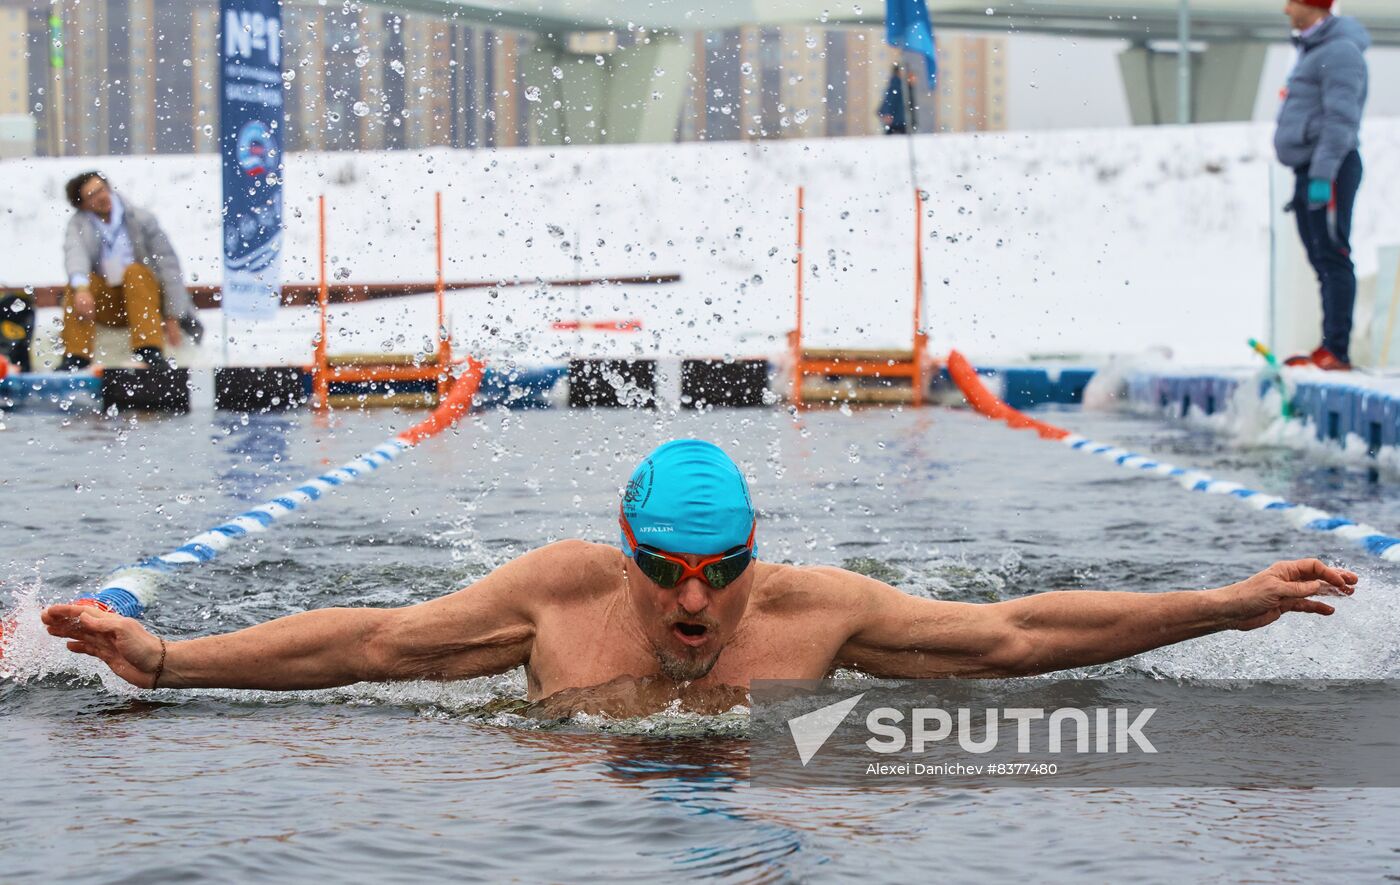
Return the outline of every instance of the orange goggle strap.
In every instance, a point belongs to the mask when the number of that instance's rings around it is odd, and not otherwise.
[[[677,555],[666,551],[651,549],[649,552],[667,559],[683,566],[690,572],[697,572],[706,566],[723,559],[733,553],[723,553],[703,559],[693,568]],[[633,558],[640,547],[630,526],[620,508],[619,513],[619,523],[625,537],[633,552]],[[747,540],[743,546],[752,553],[756,534],[756,516]]]

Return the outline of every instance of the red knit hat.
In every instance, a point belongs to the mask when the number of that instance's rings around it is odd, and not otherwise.
[[[1330,11],[1334,4],[1334,0],[1295,0],[1304,5],[1311,7]]]

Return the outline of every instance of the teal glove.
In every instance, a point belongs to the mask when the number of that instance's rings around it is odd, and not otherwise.
[[[1319,209],[1327,206],[1331,202],[1333,189],[1331,180],[1314,178],[1309,181],[1307,198],[1310,209]]]

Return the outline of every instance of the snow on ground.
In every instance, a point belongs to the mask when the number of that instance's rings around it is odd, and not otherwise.
[[[291,155],[287,163],[285,279],[316,280],[316,194],[327,195],[331,276],[343,282],[419,281],[433,277],[432,193],[443,191],[448,279],[523,281],[526,285],[467,290],[448,296],[452,328],[463,346],[483,355],[543,363],[567,354],[770,355],[778,353],[793,322],[795,187],[806,185],[806,330],[812,346],[891,347],[906,342],[911,331],[914,203],[906,138],[866,138],[811,141]],[[1068,132],[925,136],[915,140],[925,216],[926,320],[935,351],[955,346],[984,361],[1020,360],[1047,354],[1096,355],[1168,349],[1178,363],[1242,364],[1250,359],[1242,340],[1266,332],[1270,258],[1271,127],[1263,123]],[[62,283],[63,181],[84,168],[102,168],[122,194],[158,211],[193,283],[219,280],[219,182],[216,156],[175,156],[6,160],[0,163],[0,285]],[[1374,120],[1362,132],[1367,169],[1353,237],[1359,270],[1374,272],[1376,246],[1400,240],[1400,203],[1382,199],[1385,184],[1400,177],[1400,121]],[[409,349],[432,333],[432,298],[417,297],[338,308],[331,320],[332,350]],[[306,362],[316,324],[314,310],[291,308],[269,324],[234,324],[228,358],[235,363]],[[680,284],[577,289],[530,285],[533,280],[680,272]],[[557,333],[551,323],[578,317],[643,320],[641,334]],[[218,340],[205,347],[206,359],[223,359]]]

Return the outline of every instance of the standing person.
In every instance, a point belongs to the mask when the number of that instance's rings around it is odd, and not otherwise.
[[[882,102],[877,113],[887,135],[904,134],[908,131],[908,109],[904,83],[899,64],[893,67]]]
[[[1310,354],[1288,358],[1288,365],[1314,365],[1327,370],[1350,370],[1349,349],[1356,281],[1349,240],[1353,206],[1362,176],[1358,131],[1367,94],[1368,74],[1363,54],[1372,41],[1357,19],[1331,14],[1333,0],[1288,0],[1284,10],[1294,30],[1299,56],[1287,82],[1274,139],[1278,161],[1295,170],[1296,182],[1292,207],[1302,242],[1320,283],[1323,317],[1322,344]]]
[[[185,332],[197,343],[204,333],[182,279],[178,258],[168,238],[152,214],[122,200],[99,172],[84,172],[66,183],[66,197],[75,210],[65,232],[64,259],[69,288],[63,299],[63,357],[59,370],[72,371],[89,367],[95,351],[96,324],[129,328],[132,353],[150,368],[169,368],[162,349],[165,343],[178,347]]]

